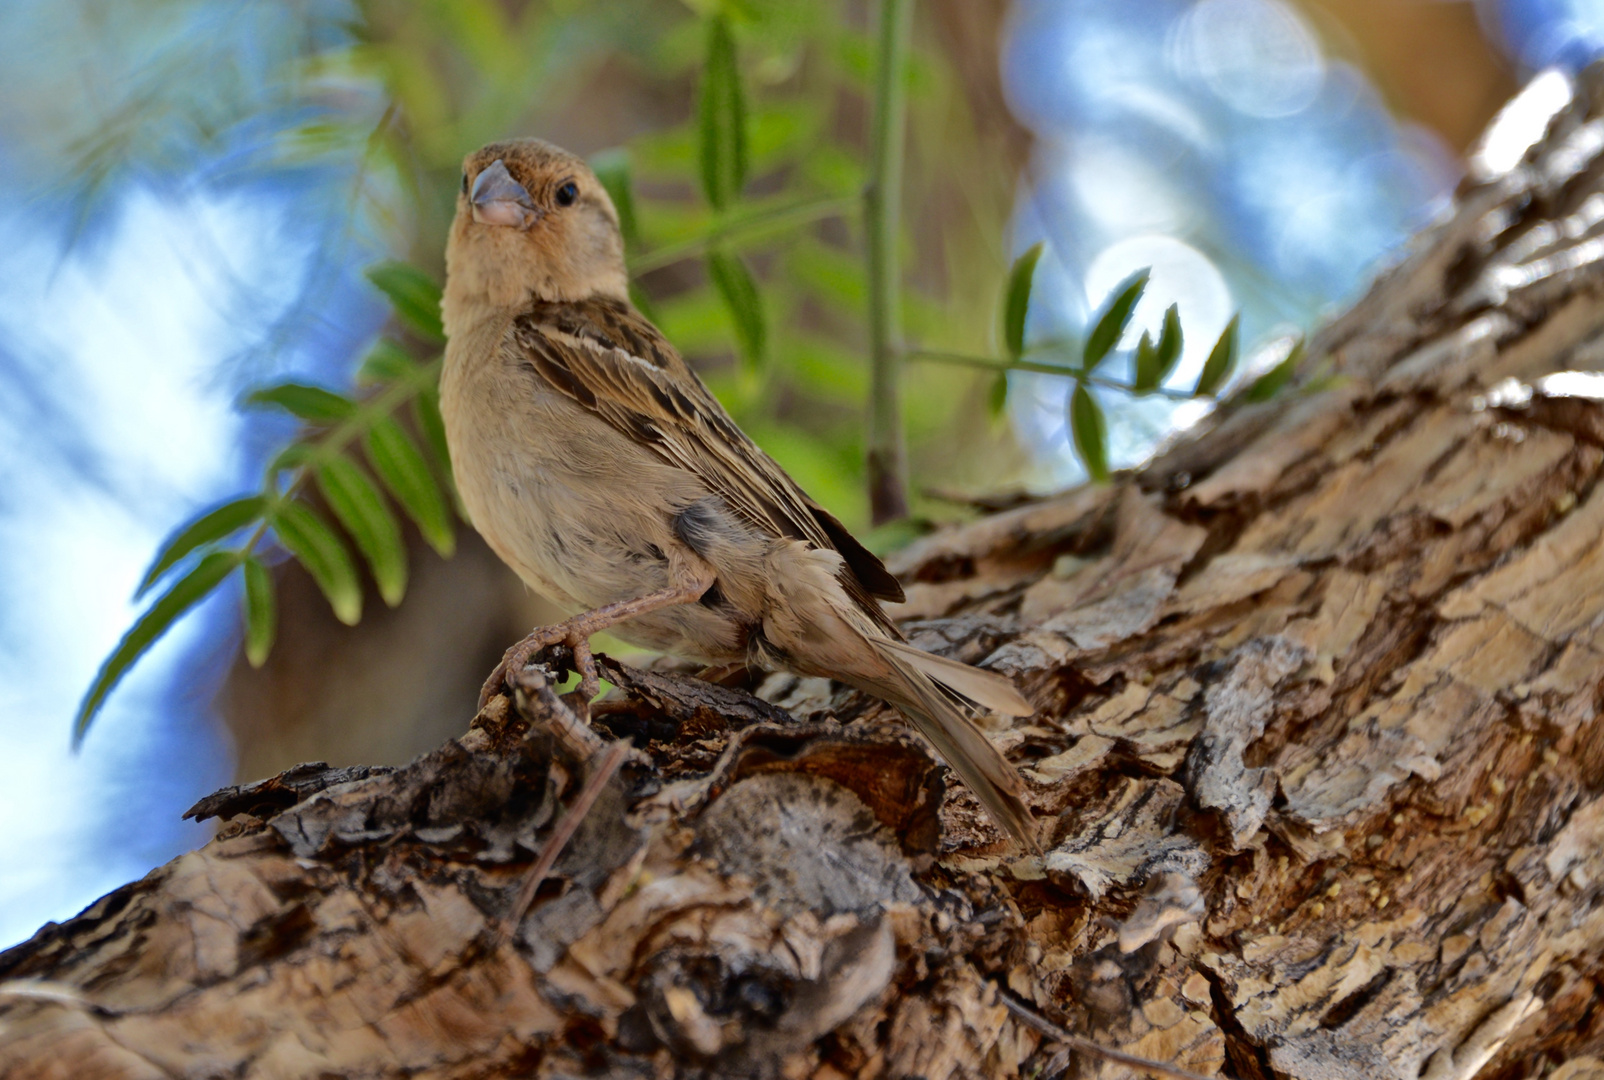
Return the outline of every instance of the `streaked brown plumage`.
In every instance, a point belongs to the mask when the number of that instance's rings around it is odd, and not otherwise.
[[[739,429],[669,343],[630,304],[616,212],[602,187],[581,160],[543,141],[495,143],[469,156],[447,251],[448,276],[443,311],[449,340],[440,397],[459,490],[477,529],[530,587],[579,614],[560,626],[539,628],[511,651],[485,688],[487,696],[540,646],[567,641],[589,676],[587,636],[604,627],[628,642],[711,663],[735,662],[838,679],[895,703],[967,783],[998,823],[1027,845],[1036,843],[1016,772],[955,703],[963,699],[1016,716],[1033,711],[1007,679],[909,647],[876,599],[901,600],[903,590],[882,564]]]

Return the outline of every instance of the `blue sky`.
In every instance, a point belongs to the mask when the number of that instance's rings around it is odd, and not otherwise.
[[[269,312],[287,305],[307,254],[275,241],[277,208],[259,199],[197,196],[169,200],[143,190],[122,199],[94,240],[64,251],[59,232],[24,211],[0,224],[0,340],[7,342],[7,379],[31,388],[33,400],[0,409],[0,459],[3,616],[0,620],[0,791],[0,941],[21,938],[44,918],[66,915],[93,895],[142,873],[162,857],[205,838],[200,828],[181,824],[170,808],[229,779],[231,754],[205,713],[210,666],[194,659],[226,650],[233,627],[228,603],[215,603],[183,623],[126,682],[81,755],[69,752],[67,736],[76,698],[138,610],[130,599],[151,553],[176,521],[244,482],[241,417],[217,363],[248,333],[220,301],[248,283]]]

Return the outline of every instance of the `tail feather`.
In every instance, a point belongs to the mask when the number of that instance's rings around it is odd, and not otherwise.
[[[823,675],[843,681],[895,704],[935,750],[971,789],[997,824],[1027,848],[1039,851],[1020,776],[948,692],[1016,716],[1033,711],[1005,679],[898,643],[883,628],[884,615],[867,609],[846,594],[837,576],[842,564],[839,553],[816,549],[799,540],[770,548],[769,595],[761,633],[748,644],[773,650],[758,659],[801,674]]]
[[[885,663],[887,676],[873,679],[848,679],[898,706],[926,740],[971,789],[997,824],[1030,850],[1039,850],[1033,820],[1023,801],[1023,784],[1016,770],[969,717],[942,693],[933,680],[904,656],[904,646],[884,639],[866,642]]]
[[[1007,716],[1022,717],[1031,715],[1037,710],[1019,692],[1010,680],[998,674],[927,652],[901,642],[887,641],[884,646],[908,666],[936,681],[971,702]]]

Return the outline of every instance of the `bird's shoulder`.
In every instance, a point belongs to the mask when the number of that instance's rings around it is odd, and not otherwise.
[[[605,354],[617,351],[636,366],[657,372],[669,379],[695,379],[694,374],[677,351],[648,319],[626,302],[609,298],[594,298],[582,301],[556,302],[535,301],[513,320],[512,331],[515,338],[545,337],[587,347]]]
[[[624,301],[597,298],[578,302],[535,302],[513,320],[507,335],[515,355],[555,389],[608,419],[631,437],[650,444],[675,439],[728,443],[744,457],[761,453],[740,430],[682,357],[650,321]]]

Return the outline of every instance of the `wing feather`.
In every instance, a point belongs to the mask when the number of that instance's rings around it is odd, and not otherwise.
[[[512,325],[513,342],[545,383],[660,455],[667,462],[691,472],[754,528],[771,536],[803,540],[844,556],[842,583],[863,608],[889,630],[893,626],[872,597],[902,601],[901,584],[837,520],[809,497],[778,465],[743,433],[685,362],[652,325],[631,308],[616,301],[594,300],[580,303],[536,304]]]

